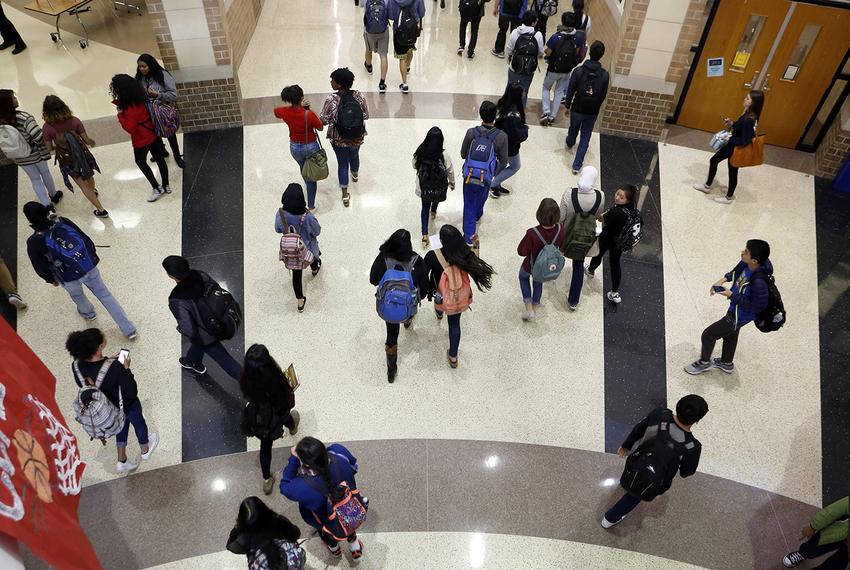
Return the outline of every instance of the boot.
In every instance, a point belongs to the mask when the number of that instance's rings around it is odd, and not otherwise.
[[[398,350],[397,345],[391,347],[386,345],[385,349],[387,362],[387,377],[389,383],[393,383],[396,375],[397,369],[397,354]]]

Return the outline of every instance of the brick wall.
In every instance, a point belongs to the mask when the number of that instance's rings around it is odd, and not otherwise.
[[[164,67],[168,70],[172,71],[178,69],[178,63],[170,30],[161,0],[146,0],[146,4],[152,29],[159,48],[161,59]]]
[[[850,132],[846,131],[841,128],[841,121],[839,116],[834,121],[829,130],[816,151],[816,175],[828,178],[834,178],[837,174],[841,166],[850,154]]]
[[[254,31],[263,6],[264,0],[233,0],[226,13],[226,24],[228,37],[232,52],[232,58],[234,70],[238,70]]]
[[[182,128],[183,132],[187,132],[241,126],[242,118],[238,86],[233,78],[202,81],[191,81],[177,84]]]
[[[674,96],[610,86],[608,93],[600,127],[601,132],[636,138],[652,140],[659,140],[665,125],[666,118],[670,112]]]
[[[611,8],[606,0],[594,0],[591,2],[587,2],[586,7],[587,13],[592,22],[592,26],[591,35],[588,39],[589,43],[596,40],[602,41],[606,48],[606,52],[601,61],[604,68],[610,70],[617,51],[620,33],[620,13],[614,14]]]
[[[221,0],[203,0],[204,11],[205,13],[216,65],[229,65],[231,62],[231,47],[228,41],[223,15],[224,9]]]
[[[628,75],[630,72],[641,31],[646,17],[647,8],[649,4],[650,0],[630,0],[626,6],[620,28],[621,36],[616,62],[614,68],[615,73],[621,75]]]
[[[705,11],[709,5],[705,0],[690,0],[685,19],[681,29],[666,78],[668,82],[678,83],[686,76],[690,66],[690,50],[691,46],[698,43],[704,27],[705,19]]]

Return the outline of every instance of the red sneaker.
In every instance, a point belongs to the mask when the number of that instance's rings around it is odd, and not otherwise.
[[[352,558],[355,560],[360,559],[363,553],[363,545],[362,541],[358,539],[357,542],[359,545],[359,549],[355,551],[353,549],[351,552]]]

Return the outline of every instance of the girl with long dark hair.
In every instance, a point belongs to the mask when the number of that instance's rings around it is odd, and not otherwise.
[[[534,264],[538,256],[546,245],[552,244],[561,249],[567,234],[559,223],[560,217],[560,209],[558,203],[550,198],[544,198],[540,203],[536,212],[537,226],[528,229],[517,247],[517,254],[524,257],[518,274],[525,311],[522,315],[522,320],[529,321],[535,318],[535,308],[541,304],[543,282],[534,280],[532,276]]]
[[[591,28],[591,21],[589,15],[586,14],[585,9],[585,0],[572,0],[572,6],[575,17],[575,30],[584,30],[586,39],[590,36]]]
[[[321,231],[321,227],[315,215],[307,209],[302,187],[296,183],[290,183],[281,198],[282,207],[277,211],[275,219],[275,231],[282,234],[288,232],[292,228],[300,233],[301,239],[313,255],[314,259],[310,266],[314,277],[318,274],[321,268],[321,253],[319,249],[317,238]],[[306,304],[306,298],[303,293],[302,279],[303,269],[292,269],[292,279],[293,289],[298,303],[297,308],[298,312],[303,312]]]
[[[370,270],[370,283],[375,286],[379,285],[384,274],[389,269],[403,269],[407,267],[411,268],[413,281],[419,292],[419,299],[428,294],[429,289],[427,268],[421,257],[413,251],[410,233],[404,229],[398,229],[382,244]],[[400,329],[399,324],[386,322],[386,332],[385,351],[387,363],[387,377],[389,383],[393,383],[397,372],[398,340]],[[412,318],[403,324],[408,329],[412,324]]]
[[[154,101],[171,106],[176,106],[177,96],[176,82],[171,74],[150,54],[144,53],[138,57],[136,79],[141,84],[149,101]],[[168,137],[169,144],[174,155],[175,162],[179,168],[184,168],[185,164],[180,149],[176,133]],[[168,156],[168,152],[162,149],[163,156]],[[157,143],[161,145],[161,140]]]
[[[324,125],[318,115],[310,109],[310,102],[304,99],[304,93],[301,87],[297,85],[291,85],[283,88],[281,94],[282,106],[274,108],[274,115],[285,122],[289,128],[290,140],[290,154],[297,163],[300,171],[309,157],[321,148],[317,132],[323,130]],[[307,207],[312,212],[316,209],[315,201],[317,190],[317,182],[304,179],[307,195]]]
[[[421,217],[422,247],[428,247],[429,241],[429,219],[435,219],[439,202],[427,200],[421,196],[420,176],[420,168],[425,164],[432,168],[439,168],[444,169],[449,186],[453,191],[455,187],[455,178],[452,161],[449,154],[444,150],[444,135],[439,127],[434,126],[428,132],[424,140],[417,148],[413,157],[413,167],[416,171],[416,195],[421,198]]]
[[[506,133],[508,140],[508,160],[506,164],[500,166],[492,182],[490,193],[493,198],[498,198],[502,195],[508,195],[510,191],[502,187],[502,183],[517,173],[521,169],[520,152],[521,143],[528,138],[528,127],[526,123],[524,108],[524,89],[520,83],[516,82],[507,85],[504,93],[497,103],[497,118],[495,122],[496,127]]]
[[[305,437],[292,449],[289,461],[283,472],[280,487],[281,494],[293,501],[297,502],[302,519],[309,525],[318,530],[321,538],[332,555],[341,556],[341,550],[336,539],[321,530],[329,515],[328,496],[337,485],[344,482],[352,489],[357,489],[355,477],[359,467],[356,459],[349,450],[340,444],[332,444],[326,447],[321,441],[312,437]],[[364,546],[355,533],[347,538],[350,551],[354,559],[360,559]],[[368,501],[364,496],[364,502]]]
[[[118,119],[123,129],[130,134],[134,152],[134,161],[152,187],[152,192],[146,201],[153,202],[166,194],[170,194],[168,171],[163,152],[164,148],[162,144],[155,144],[158,140],[146,105],[147,95],[139,82],[129,75],[123,74],[113,76],[110,86],[110,91],[113,98],[113,104],[118,108]],[[160,171],[161,185],[156,179],[147,162],[148,152],[152,155]]]
[[[286,559],[292,556],[303,561],[306,555],[304,550],[296,544],[301,535],[300,529],[285,517],[271,510],[262,500],[254,495],[243,500],[240,505],[235,525],[231,531],[227,543],[227,549],[235,554],[247,555],[249,568],[263,568],[271,570],[284,570],[290,568]]]
[[[454,266],[467,274],[475,284],[479,291],[490,289],[492,285],[492,276],[495,272],[493,267],[478,257],[466,242],[461,232],[453,226],[446,224],[441,227],[439,234],[441,245],[439,251],[447,265]],[[448,315],[449,347],[447,354],[448,363],[452,368],[456,368],[458,364],[458,352],[461,335],[460,318],[462,313]],[[435,251],[429,251],[425,257],[425,264],[428,270],[429,300],[437,292],[439,283],[444,271],[444,267]],[[443,314],[437,310],[437,318],[442,320]]]
[[[704,193],[709,193],[717,171],[718,166],[722,161],[727,160],[729,182],[726,196],[715,196],[714,201],[723,204],[731,204],[734,199],[734,193],[737,185],[738,167],[733,166],[731,158],[735,148],[749,145],[755,136],[755,129],[764,104],[764,95],[762,91],[752,90],[745,96],[743,113],[737,120],[733,121],[729,118],[724,118],[724,123],[727,130],[731,131],[731,136],[728,142],[711,157],[707,179],[705,183],[695,183],[693,188]]]
[[[619,288],[621,283],[622,273],[620,261],[622,252],[617,246],[616,238],[619,236],[630,220],[629,210],[634,210],[638,189],[633,185],[627,184],[620,187],[614,195],[614,205],[600,216],[603,226],[602,231],[598,239],[600,253],[592,258],[585,271],[588,277],[593,278],[596,270],[601,264],[603,255],[608,251],[612,282],[612,289],[607,294],[608,300],[614,303],[621,303]]]
[[[239,383],[247,404],[243,411],[242,430],[245,435],[257,437],[261,444],[259,457],[264,482],[263,489],[265,494],[270,494],[275,480],[270,470],[272,443],[283,435],[283,426],[287,427],[291,435],[296,435],[300,419],[298,412],[294,409],[295,397],[285,375],[264,344],[254,344],[247,350]]]

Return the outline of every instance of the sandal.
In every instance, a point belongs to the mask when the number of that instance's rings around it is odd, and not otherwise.
[[[359,173],[357,172],[353,172],[352,170],[351,174],[351,178],[353,182],[358,182],[358,177]]]
[[[458,361],[457,357],[451,357],[450,354],[449,350],[447,350],[446,355],[447,355],[447,359],[449,364],[452,369],[456,369],[458,366]]]
[[[350,203],[350,195],[347,190],[346,188],[342,189],[342,200],[345,207],[349,207]]]
[[[303,312],[306,305],[306,297],[302,297],[304,298],[298,300],[298,305],[297,309],[299,313]]]
[[[428,248],[429,244],[430,244],[430,240],[428,235],[423,235],[421,240],[423,249],[424,248]]]

